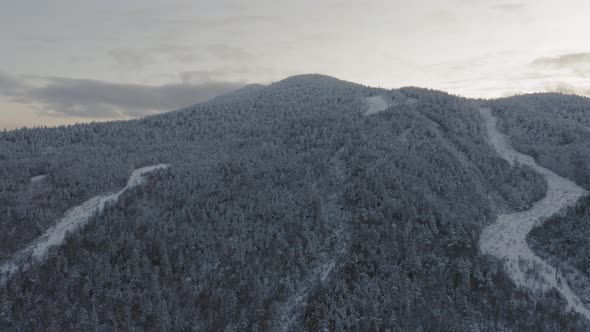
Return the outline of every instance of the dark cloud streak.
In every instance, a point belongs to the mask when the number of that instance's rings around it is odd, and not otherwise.
[[[150,114],[160,111],[171,110],[206,101],[216,96],[239,88],[246,84],[240,82],[209,81],[195,82],[186,82],[154,86],[135,84],[127,84],[104,82],[95,80],[63,78],[46,78],[47,84],[39,87],[28,84],[25,80],[0,73],[0,94],[9,98],[14,102],[41,105],[40,112],[46,115],[83,117],[92,118],[117,118],[136,117]]]
[[[0,96],[4,95],[5,96],[12,96],[20,94],[27,89],[27,85],[23,80],[19,78],[13,77],[0,71]]]

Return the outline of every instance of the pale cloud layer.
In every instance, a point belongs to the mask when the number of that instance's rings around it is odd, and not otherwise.
[[[201,101],[247,83],[268,83],[295,74],[317,72],[364,84],[393,88],[408,85],[436,88],[471,97],[496,97],[508,94],[543,91],[559,91],[586,94],[590,91],[587,34],[590,29],[590,2],[583,0],[521,0],[420,0],[412,1],[390,0],[303,0],[299,1],[265,0],[191,0],[110,0],[87,2],[68,0],[46,1],[23,0],[3,3],[0,13],[0,52],[2,56],[0,79],[0,128],[9,126],[68,123],[76,119],[103,119],[124,118],[177,108]]]
[[[549,69],[560,70],[564,70],[570,72],[574,75],[584,77],[590,76],[590,53],[572,53],[570,54],[563,54],[558,56],[550,57],[541,57],[533,61],[533,65],[540,67],[544,67]]]

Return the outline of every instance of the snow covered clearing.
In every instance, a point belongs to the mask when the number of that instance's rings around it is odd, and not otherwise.
[[[30,179],[31,183],[37,183],[43,180],[48,176],[46,175],[37,175],[39,176],[35,176]]]
[[[545,177],[548,185],[546,197],[535,203],[531,209],[522,212],[499,215],[497,221],[483,230],[480,241],[480,250],[485,254],[489,254],[499,259],[504,260],[507,273],[516,285],[527,288],[535,293],[544,292],[554,288],[566,299],[569,308],[582,315],[590,321],[590,311],[568,285],[562,273],[534,254],[526,242],[526,237],[533,227],[566,208],[575,205],[578,200],[588,193],[583,188],[543,167],[539,166],[532,157],[515,151],[511,146],[508,138],[496,129],[496,120],[490,109],[484,108],[479,110],[486,124],[489,140],[499,155],[511,164],[516,162],[530,166]]]
[[[50,247],[61,245],[64,241],[65,237],[68,232],[73,232],[83,227],[95,213],[102,213],[106,204],[116,202],[125,191],[143,184],[146,180],[144,176],[154,170],[167,168],[170,165],[162,164],[137,169],[133,172],[127,184],[123,189],[116,193],[108,195],[101,195],[94,197],[80,205],[69,210],[65,213],[64,217],[51,227],[42,235],[25,248],[14,254],[12,258],[0,266],[0,285],[5,281],[20,268],[27,269],[30,265],[30,259],[33,262],[42,262],[46,255]]]
[[[385,110],[390,106],[384,96],[371,96],[373,97],[369,97],[365,98],[368,108],[366,112],[365,111],[365,115],[370,115],[375,114],[381,112]]]
[[[398,92],[391,92],[386,95],[382,95],[363,98],[368,107],[364,114],[366,116],[372,115],[380,112],[384,111],[393,106],[406,105],[413,105],[417,103],[419,99],[412,98]]]

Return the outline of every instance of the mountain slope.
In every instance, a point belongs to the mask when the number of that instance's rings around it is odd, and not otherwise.
[[[85,229],[68,237],[62,247],[52,249],[46,262],[16,274],[0,292],[0,329],[31,328],[54,330],[123,329],[218,330],[335,329],[450,330],[503,329],[524,330],[585,329],[589,322],[566,310],[558,293],[535,296],[513,285],[504,272],[502,263],[480,253],[477,245],[482,228],[494,221],[498,211],[523,211],[545,195],[546,184],[542,176],[525,166],[508,164],[487,144],[485,127],[474,102],[431,90],[408,88],[392,91],[371,88],[319,75],[302,75],[262,87],[258,86],[173,112],[132,121],[13,131],[0,134],[2,145],[0,205],[2,256],[8,257],[46,229],[68,209],[96,195],[121,188],[132,169],[159,163],[172,164],[168,170],[156,173],[145,185],[124,192],[117,202],[92,218]],[[366,97],[382,96],[391,107],[366,117]],[[30,177],[47,174],[42,187],[30,187]]]
[[[64,242],[65,237],[68,233],[75,232],[84,226],[88,220],[96,214],[101,214],[107,204],[111,204],[117,201],[123,192],[142,184],[145,180],[144,176],[149,173],[159,169],[163,169],[168,167],[168,165],[155,165],[135,170],[132,174],[125,188],[115,193],[108,195],[96,196],[80,205],[69,210],[65,213],[64,217],[51,227],[41,236],[30,244],[24,249],[15,253],[13,257],[0,266],[0,284],[4,284],[12,275],[16,271],[22,271],[28,269],[31,264],[40,264],[46,257],[47,253],[50,248],[59,246]]]
[[[500,215],[496,223],[485,228],[480,239],[480,247],[484,253],[491,254],[505,261],[506,271],[514,282],[519,286],[528,288],[537,293],[553,289],[559,291],[567,302],[567,306],[582,315],[590,322],[590,311],[564,280],[562,274],[533,253],[526,242],[526,238],[533,227],[548,218],[567,208],[575,205],[583,197],[589,193],[573,182],[561,177],[547,169],[540,166],[529,156],[514,151],[506,137],[497,131],[496,120],[491,114],[491,109],[481,109],[480,113],[486,122],[490,140],[500,155],[509,162],[519,162],[530,166],[546,178],[548,185],[546,197],[536,202],[534,206],[524,212]]]
[[[587,127],[590,122],[590,99],[582,97],[559,94],[533,94],[492,101],[488,103],[494,110],[497,116],[501,118],[503,130],[510,136],[516,148],[535,157],[537,163],[575,182],[590,191],[590,132]],[[550,261],[552,266],[564,274],[568,282],[586,303],[590,303],[590,267],[588,259],[590,252],[590,225],[588,217],[589,198],[584,198],[574,207],[567,209],[563,214],[551,216],[548,221],[534,229],[527,239],[536,254]]]

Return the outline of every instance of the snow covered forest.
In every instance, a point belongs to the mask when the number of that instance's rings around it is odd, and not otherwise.
[[[534,294],[512,283],[501,261],[478,251],[479,234],[502,213],[525,211],[546,195],[547,184],[543,176],[530,167],[502,160],[487,140],[485,123],[477,111],[482,105],[491,108],[515,149],[529,155],[544,167],[590,190],[590,99],[556,94],[529,95],[489,101],[471,100],[432,90],[407,88],[392,91],[367,87],[319,75],[300,75],[266,86],[253,85],[202,104],[140,120],[6,131],[0,133],[0,264],[46,233],[69,210],[97,196],[120,191],[137,168],[160,164],[171,165],[144,175],[149,180],[125,191],[92,216],[84,228],[67,235],[64,244],[50,249],[43,263],[30,262],[0,284],[0,330],[191,330],[204,331],[329,330],[522,331],[589,330],[590,322],[568,309],[557,291]],[[532,231],[528,240],[537,254],[556,264],[561,260],[583,275],[569,274],[585,301],[583,277],[590,277],[590,200],[586,199]],[[381,96],[388,108],[379,112],[368,112],[367,98]]]

